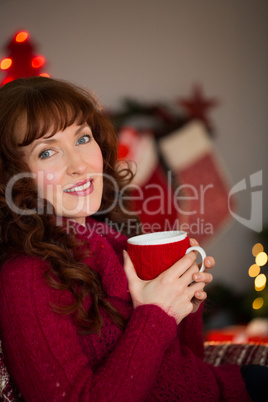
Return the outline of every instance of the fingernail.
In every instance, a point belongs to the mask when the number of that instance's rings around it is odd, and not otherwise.
[[[201,278],[201,275],[197,273],[198,274],[194,274],[194,280],[197,280]]]
[[[211,266],[212,265],[212,261],[209,259],[208,258],[206,262],[208,266]]]
[[[196,241],[194,239],[190,239],[190,244],[191,246],[196,245]]]

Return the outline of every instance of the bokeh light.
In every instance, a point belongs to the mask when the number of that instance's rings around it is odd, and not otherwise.
[[[260,267],[256,264],[254,264],[250,266],[248,273],[250,277],[257,277],[255,276],[259,275],[260,271]]]
[[[257,243],[253,246],[252,251],[252,253],[255,258],[259,253],[263,251],[263,245],[261,243]]]
[[[265,275],[262,273],[263,274],[259,274],[255,279],[255,289],[258,291],[263,290],[265,288],[266,284],[266,280],[267,280]]]
[[[253,309],[258,310],[256,309],[260,309],[263,305],[264,303],[264,299],[261,297],[259,297],[255,299],[252,304]]]
[[[26,41],[29,35],[27,32],[23,31],[22,31],[18,33],[15,38],[15,41],[19,43]]]
[[[43,66],[45,62],[45,58],[42,56],[37,56],[33,58],[32,63],[32,67],[35,68],[39,68]]]
[[[2,83],[2,86],[14,80],[15,78],[11,76],[7,76],[9,77],[6,77]]]
[[[12,59],[10,58],[6,58],[2,60],[0,66],[1,69],[4,70],[8,69],[12,64]]]
[[[256,264],[260,266],[264,266],[267,262],[267,254],[265,252],[261,252],[259,253],[258,253],[255,260]]]

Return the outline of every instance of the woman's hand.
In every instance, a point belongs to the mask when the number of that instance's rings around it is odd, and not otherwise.
[[[189,285],[193,279],[193,275],[199,273],[199,268],[195,261],[196,257],[195,252],[191,252],[183,257],[167,270],[162,273],[155,279],[147,281],[140,279],[137,275],[130,258],[126,252],[124,252],[124,267],[128,282],[129,289],[132,299],[134,308],[140,305],[151,304],[157,305],[163,309],[166,313],[175,318],[177,325],[185,317],[192,312],[195,307],[200,304],[203,299],[203,289],[205,285],[210,282],[210,274],[202,275],[202,281],[199,280]],[[196,297],[197,301],[192,302]]]
[[[193,275],[192,279],[197,283],[203,283],[203,289],[201,290],[196,291],[192,300],[193,306],[193,308],[192,313],[196,312],[198,309],[201,303],[206,299],[207,295],[207,293],[203,290],[205,286],[209,284],[213,279],[213,277],[210,272],[209,274],[208,271],[215,266],[215,261],[213,257],[209,256],[207,257],[206,257],[204,261],[205,269],[202,273],[198,272],[194,274]],[[197,246],[200,244],[194,239],[190,239],[190,242],[191,246]]]

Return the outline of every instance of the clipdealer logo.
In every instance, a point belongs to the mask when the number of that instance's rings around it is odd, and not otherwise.
[[[248,185],[245,178],[233,186],[229,193],[228,200],[228,205],[229,211],[234,218],[236,220],[243,225],[257,232],[261,232],[263,228],[263,192],[261,188],[262,184],[262,169],[250,175]],[[232,211],[230,205],[230,201],[231,197],[242,191],[246,191],[250,197],[251,205],[250,216],[248,219],[239,215]]]

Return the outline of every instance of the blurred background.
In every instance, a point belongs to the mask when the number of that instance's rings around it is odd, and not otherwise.
[[[179,184],[204,178],[204,184],[215,180],[215,194],[211,193],[208,216],[202,215],[197,233],[192,233],[217,261],[213,271],[214,282],[209,291],[210,307],[207,314],[208,327],[221,327],[225,325],[247,323],[256,316],[268,318],[268,306],[266,281],[267,267],[267,256],[256,262],[257,253],[268,251],[266,229],[268,222],[267,202],[268,86],[268,0],[224,0],[165,0],[77,0],[73,2],[62,0],[25,0],[21,2],[14,0],[0,0],[0,59],[21,57],[13,36],[22,31],[29,33],[28,40],[31,57],[45,57],[36,60],[38,73],[47,73],[52,77],[72,81],[96,93],[103,108],[109,110],[118,125],[124,150],[132,144],[136,150],[133,157],[142,162],[136,140],[142,149],[148,149],[150,164],[145,166],[147,184],[161,179],[164,167],[170,167]],[[0,73],[2,84],[10,79],[10,70],[3,64]],[[184,159],[184,165],[178,164],[171,153],[175,145]],[[206,221],[216,230],[208,236],[204,235]],[[259,271],[249,274],[249,268],[254,264],[259,266]],[[160,162],[150,156],[154,151],[162,156]],[[252,302],[261,297],[259,308],[253,308]],[[253,246],[260,242],[264,248],[252,251]],[[193,156],[191,149],[194,144],[200,144],[200,153],[198,146]],[[263,274],[261,278],[256,290],[256,276]],[[143,148],[143,138],[149,139]],[[232,200],[228,207],[230,195]]]

